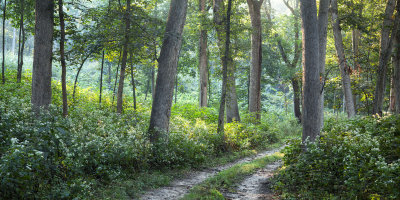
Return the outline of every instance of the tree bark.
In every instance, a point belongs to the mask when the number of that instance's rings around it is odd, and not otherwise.
[[[122,53],[123,49],[122,51],[121,49],[119,58],[118,62],[117,69],[115,76],[115,80],[113,88],[113,94],[112,101],[112,105],[113,107],[115,96],[116,86],[118,82],[118,75],[120,67],[122,60]]]
[[[320,132],[320,113],[321,111],[320,106],[315,106],[320,104],[320,77],[319,54],[319,37],[317,13],[316,4],[316,0],[301,0],[300,3],[302,23],[303,56],[303,112],[303,131],[302,140],[303,142],[307,140],[314,141]]]
[[[125,30],[125,37],[124,48],[123,52],[121,68],[120,73],[120,78],[118,90],[117,99],[117,113],[121,114],[123,111],[123,91],[125,75],[126,67],[128,52],[129,37],[130,23],[130,0],[127,0],[127,6],[125,16],[125,21],[126,25]]]
[[[225,37],[224,54],[222,58],[223,72],[222,88],[221,93],[221,98],[219,112],[218,124],[217,131],[218,133],[222,134],[223,140],[224,142],[225,140],[224,127],[224,116],[226,100],[228,85],[228,69],[230,54],[230,22],[231,12],[232,0],[228,0],[228,5],[226,18],[225,31]],[[214,0],[214,14],[216,14],[220,15],[223,11],[223,0]],[[214,20],[218,22],[218,19],[217,21],[214,15]],[[225,150],[225,145],[223,145],[223,149]],[[216,23],[217,25],[221,26],[221,24]],[[222,37],[221,35],[218,37]],[[218,27],[221,28],[223,27]]]
[[[247,0],[247,2],[251,19],[252,29],[251,43],[252,47],[251,60],[250,76],[249,97],[249,111],[258,122],[261,118],[261,75],[262,53],[262,38],[261,29],[262,31],[261,22],[261,14],[260,12],[263,0]]]
[[[133,96],[134,105],[134,109],[135,111],[137,107],[136,96],[136,89],[134,75],[133,68],[134,68],[132,56],[132,53],[130,53],[131,61],[131,81]]]
[[[220,51],[220,55],[222,66],[226,61],[227,72],[226,89],[225,87],[226,93],[226,99],[224,100],[226,104],[226,116],[228,124],[234,120],[240,122],[239,110],[238,110],[236,90],[235,79],[235,68],[231,53],[229,52],[225,57],[226,39],[228,33],[226,32],[227,20],[224,14],[224,9],[225,11],[223,0],[214,0],[214,6],[213,10],[214,16],[214,22],[216,26],[217,36],[218,40],[218,44]]]
[[[320,96],[320,120],[321,130],[324,124],[324,91],[325,75],[326,50],[327,41],[327,37],[328,17],[329,7],[331,3],[331,0],[320,0],[320,3],[318,16],[318,20],[319,42],[319,60],[320,72],[321,82],[320,91],[321,89]]]
[[[24,52],[25,44],[25,37],[24,18],[24,0],[20,0],[21,11],[20,18],[20,42],[18,55],[18,59],[17,78],[17,83],[19,83],[21,82],[23,63]],[[22,33],[22,37],[21,35]]]
[[[200,92],[199,101],[200,107],[207,107],[207,97],[208,75],[208,65],[207,44],[207,31],[204,27],[203,21],[200,28],[199,55],[199,63],[200,85]],[[204,19],[206,14],[207,14],[206,9],[206,0],[199,0],[199,9],[203,17],[202,19]]]
[[[159,63],[155,92],[155,96],[153,102],[150,120],[149,132],[150,134],[150,141],[154,143],[158,142],[162,136],[162,133],[167,133],[169,130],[169,123],[173,96],[174,82],[174,78],[176,74],[179,54],[182,40],[182,34],[185,22],[188,2],[187,0],[171,0],[169,15],[167,20],[166,29],[158,63]]]
[[[7,5],[7,0],[5,0],[3,10],[3,25],[2,30],[3,28],[2,41],[2,82],[4,85],[6,81],[5,74],[5,23],[6,19]]]
[[[394,42],[396,49],[393,60],[394,67],[393,65],[394,71],[393,76],[394,94],[394,98],[396,99],[395,104],[395,112],[396,114],[400,114],[400,48],[399,44],[400,40],[400,34],[396,34],[395,42]]]
[[[393,25],[393,21],[392,17],[395,9],[396,0],[388,0],[384,16],[384,20],[382,26],[381,35],[380,48],[380,52],[379,61],[376,85],[374,94],[373,107],[373,114],[377,114],[382,115],[382,109],[384,98],[386,85],[386,81],[387,67],[391,53],[392,49],[390,36],[391,28]]]
[[[67,97],[66,78],[66,65],[64,48],[65,38],[65,26],[64,17],[63,6],[63,2],[62,0],[58,0],[59,13],[60,23],[60,31],[61,35],[60,42],[60,57],[62,69],[61,83],[62,85],[62,91],[63,111],[63,115],[65,118],[68,114],[68,106]]]
[[[54,4],[53,0],[41,0],[35,2],[36,10],[36,21],[35,25],[34,52],[33,62],[32,85],[32,92],[31,101],[34,111],[38,113],[40,107],[45,107],[46,109],[51,102],[52,91],[51,90],[52,62],[53,34],[54,26],[53,28],[54,18]]]
[[[103,76],[104,62],[105,52],[103,49],[102,54],[102,59],[100,77],[100,86],[99,91],[100,89],[99,94],[99,104],[101,104],[102,98],[103,81]]]
[[[348,117],[350,118],[355,116],[355,111],[352,92],[351,87],[351,81],[350,77],[351,69],[348,65],[345,57],[343,41],[341,33],[340,23],[338,17],[338,7],[337,0],[332,0],[332,24],[334,36],[336,52],[337,52],[342,79],[342,84],[344,95],[345,101],[345,105]]]

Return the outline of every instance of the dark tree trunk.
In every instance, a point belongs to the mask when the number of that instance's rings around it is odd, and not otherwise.
[[[17,83],[19,83],[21,82],[23,63],[24,52],[25,44],[25,37],[24,18],[24,0],[20,0],[21,11],[20,22],[20,42],[18,56],[18,60],[17,79]],[[22,34],[22,39],[21,37]]]
[[[293,94],[294,110],[294,114],[297,119],[300,124],[302,119],[300,107],[301,101],[301,93],[300,89],[299,80],[298,81],[297,77],[295,77],[291,79],[292,83],[293,90]]]
[[[105,52],[103,49],[102,54],[102,61],[101,66],[100,79],[99,98],[99,104],[101,104],[102,98],[103,81],[103,76],[104,62]]]
[[[395,8],[396,0],[388,0],[386,7],[383,24],[382,25],[381,35],[380,48],[380,52],[378,70],[377,77],[376,86],[374,94],[373,107],[373,114],[377,114],[382,115],[382,108],[385,94],[386,82],[387,67],[391,53],[392,49],[391,41],[390,36],[391,28],[393,24],[393,20],[392,18]]]
[[[122,60],[120,75],[120,79],[119,84],[117,98],[117,113],[120,113],[120,115],[123,111],[123,91],[125,75],[126,67],[128,52],[129,37],[130,23],[130,0],[127,0],[127,8],[125,16],[126,27],[125,28],[125,38]]]
[[[320,104],[320,77],[319,54],[319,37],[317,13],[316,5],[316,1],[312,0],[301,0],[301,10],[303,37],[302,35],[303,45],[303,112],[303,134],[302,138],[303,142],[307,139],[314,142],[320,131],[320,106],[315,106]]]
[[[200,33],[199,62],[200,85],[200,94],[199,99],[200,107],[207,107],[207,97],[208,75],[208,65],[207,44],[207,31],[204,27],[203,21],[202,21]],[[201,19],[205,19],[205,15],[207,14],[206,9],[206,0],[199,0],[199,9],[204,18]]]
[[[155,94],[151,113],[149,130],[151,143],[155,143],[159,141],[163,133],[167,133],[169,130],[169,123],[173,96],[174,82],[174,78],[177,72],[178,59],[181,45],[181,39],[186,17],[188,1],[186,0],[171,0],[169,15],[167,20],[166,29],[158,63],[159,63]]]
[[[35,26],[34,53],[33,62],[32,85],[32,94],[31,101],[33,108],[35,112],[39,112],[39,107],[47,107],[51,102],[51,98],[52,94],[51,89],[52,63],[53,32],[54,28],[53,26],[54,20],[54,0],[41,0],[36,2],[36,22]]]
[[[58,0],[59,11],[60,25],[61,38],[60,39],[60,57],[62,69],[62,75],[61,79],[62,85],[62,91],[63,111],[63,115],[65,118],[68,114],[67,92],[66,83],[66,65],[64,48],[65,38],[65,26],[64,17],[63,6],[63,2],[62,0]]]
[[[6,18],[7,4],[7,0],[5,0],[3,10],[3,28],[2,26],[3,31],[1,32],[3,32],[2,37],[2,82],[4,85],[6,80],[5,77],[5,24]]]
[[[261,22],[261,15],[260,11],[263,0],[247,0],[247,2],[251,19],[252,29],[251,44],[252,46],[250,75],[249,98],[249,112],[252,113],[254,118],[258,121],[261,119],[261,75],[262,53],[262,38],[261,29],[262,31]]]
[[[133,69],[134,69],[133,61],[132,56],[132,52],[130,56],[131,58],[131,81],[133,96],[134,105],[134,109],[135,111],[137,107],[136,96],[136,89],[134,75]]]
[[[214,22],[216,26],[217,35],[218,41],[218,45],[220,50],[221,60],[222,66],[226,61],[227,72],[226,89],[225,87],[226,93],[225,103],[226,107],[226,116],[228,124],[234,120],[240,122],[239,110],[238,110],[236,90],[235,81],[235,68],[231,54],[232,53],[228,53],[227,57],[225,57],[226,39],[226,28],[227,24],[226,17],[224,14],[225,10],[223,0],[214,0]]]
[[[114,105],[114,101],[115,97],[116,86],[118,82],[118,76],[120,65],[122,61],[122,57],[121,59],[122,54],[122,50],[121,50],[118,63],[117,68],[117,70],[115,76],[115,80],[113,88],[113,95],[112,102],[112,106]]]
[[[230,51],[230,22],[231,12],[232,0],[228,0],[228,4],[225,31],[225,41],[224,50],[225,50],[222,58],[223,72],[222,88],[221,95],[218,123],[217,132],[221,134],[222,134],[223,140],[224,142],[225,140],[224,129],[224,117],[226,98],[227,94],[228,74],[228,66]],[[214,14],[218,14],[219,12],[220,16],[224,9],[223,8],[223,1],[221,0],[215,0],[214,7]],[[218,18],[217,20],[214,18],[215,21],[218,22]],[[217,23],[217,25],[221,26],[222,25]],[[225,145],[224,144],[223,149],[225,149]],[[223,36],[218,36],[221,37]]]
[[[396,36],[394,44],[396,48],[396,49],[393,60],[393,66],[394,70],[393,75],[393,83],[394,93],[395,105],[395,109],[394,109],[396,114],[400,114],[400,35],[399,32]]]
[[[319,42],[319,59],[320,75],[321,79],[320,90],[321,90],[320,95],[320,112],[319,110],[320,118],[320,122],[321,130],[324,124],[324,93],[325,73],[326,51],[327,40],[327,36],[328,18],[329,7],[331,3],[331,0],[320,0],[319,11],[318,16],[318,20]]]

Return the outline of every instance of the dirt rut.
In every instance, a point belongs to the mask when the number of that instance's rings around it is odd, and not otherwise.
[[[221,166],[213,168],[197,171],[192,172],[185,176],[185,178],[179,179],[172,182],[170,186],[168,186],[149,191],[138,199],[145,200],[166,200],[179,199],[183,197],[192,187],[199,184],[208,178],[213,176],[219,172],[226,169],[230,168],[235,165],[238,164],[249,162],[253,160],[267,156],[280,151],[283,147],[275,149],[269,151],[265,151],[251,157],[247,157],[231,163]]]
[[[282,164],[281,161],[278,161],[273,163],[269,164],[264,168],[259,170],[254,174],[248,177],[237,187],[235,192],[229,192],[227,191],[223,192],[224,197],[229,200],[238,200],[242,199],[251,200],[258,200],[263,199],[267,200],[274,199],[279,199],[274,196],[270,188],[270,179],[273,175],[273,172]]]

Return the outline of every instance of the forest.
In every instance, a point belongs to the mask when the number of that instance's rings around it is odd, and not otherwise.
[[[400,0],[80,0],[0,0],[1,69],[0,82],[0,199],[141,199],[145,200],[180,199],[400,199]]]

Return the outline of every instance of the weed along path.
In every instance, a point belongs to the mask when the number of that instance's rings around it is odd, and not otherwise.
[[[238,186],[234,192],[230,191],[224,191],[223,194],[226,199],[231,200],[238,200],[242,199],[251,200],[258,200],[263,199],[267,200],[273,199],[277,199],[272,192],[270,188],[270,179],[273,175],[273,172],[282,164],[281,160],[267,165],[265,168],[257,170],[257,172],[252,175],[248,177]]]
[[[179,199],[183,197],[191,188],[201,183],[205,180],[215,175],[219,172],[230,168],[235,165],[245,163],[261,158],[274,154],[282,149],[283,147],[271,150],[262,152],[254,156],[244,158],[228,164],[221,166],[203,170],[199,171],[195,171],[188,174],[184,178],[173,181],[169,186],[160,188],[146,192],[143,196],[140,197],[141,200],[164,200]]]

